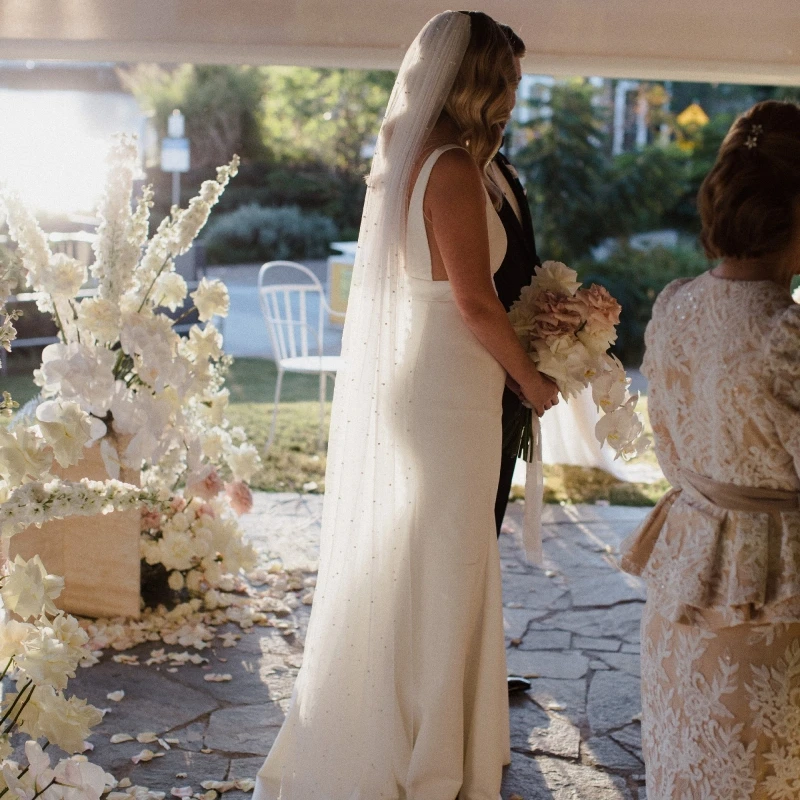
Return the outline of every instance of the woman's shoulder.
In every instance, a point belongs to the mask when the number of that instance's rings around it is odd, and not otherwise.
[[[480,179],[480,174],[476,163],[468,151],[459,145],[452,145],[445,148],[438,148],[439,153],[432,168],[431,178],[446,181]]]
[[[675,297],[681,289],[692,283],[696,279],[692,278],[679,278],[671,282],[664,287],[658,295],[653,306],[652,317],[654,319],[666,313]]]
[[[794,303],[773,317],[770,332],[766,340],[764,362],[771,389],[775,396],[795,408],[800,409],[800,305]]]
[[[426,192],[426,201],[441,202],[448,206],[453,204],[474,203],[483,207],[483,182],[477,165],[468,151],[459,146],[453,146],[439,153],[431,169]]]

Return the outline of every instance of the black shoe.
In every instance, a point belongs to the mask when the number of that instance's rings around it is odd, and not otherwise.
[[[532,683],[528,680],[519,676],[508,676],[507,680],[508,688],[508,693],[510,694],[530,690]]]

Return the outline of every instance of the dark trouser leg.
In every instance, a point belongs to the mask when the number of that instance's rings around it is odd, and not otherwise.
[[[495,507],[496,530],[499,537],[500,530],[507,506],[517,457],[502,455],[501,464]],[[507,424],[518,412],[521,406],[519,399],[515,394],[506,389],[502,397],[503,419],[503,429],[505,430]]]
[[[516,457],[512,457],[502,456],[500,475],[498,486],[498,490],[495,505],[495,515],[497,534],[499,537],[501,526],[503,521],[507,506],[512,483],[513,474],[516,464]]]

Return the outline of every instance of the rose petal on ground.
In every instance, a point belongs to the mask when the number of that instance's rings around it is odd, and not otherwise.
[[[117,702],[121,701],[125,695],[125,690],[118,690],[109,693],[106,695],[107,699]]]
[[[136,740],[141,743],[152,743],[157,741],[158,737],[156,733],[152,732],[143,732],[136,735]]]
[[[118,733],[110,736],[110,743],[115,744],[123,743],[124,742],[133,741],[134,737],[126,733]]]
[[[182,787],[173,787],[170,792],[171,796],[180,798],[184,798],[191,797],[193,793],[193,788],[190,786],[186,786]]]

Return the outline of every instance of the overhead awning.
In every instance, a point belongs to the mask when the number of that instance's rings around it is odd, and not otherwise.
[[[0,59],[42,59],[264,64],[397,68],[404,51],[425,21],[443,8],[431,0],[0,0]],[[527,73],[800,85],[800,0],[482,0],[481,9],[518,30],[529,48],[524,68]]]

